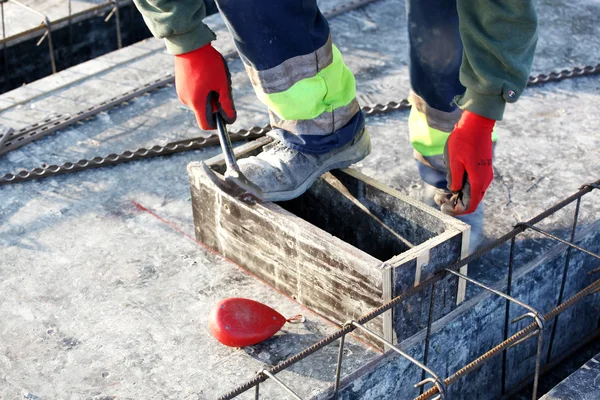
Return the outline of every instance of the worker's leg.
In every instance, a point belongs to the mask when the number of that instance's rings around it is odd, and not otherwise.
[[[465,90],[459,80],[459,73],[462,57],[462,44],[458,28],[458,15],[456,7],[456,0],[407,0],[407,10],[410,51],[410,74],[412,90],[410,100],[413,106],[409,118],[409,130],[411,142],[414,148],[419,171],[425,182],[439,188],[446,188],[446,178],[440,179],[436,171],[445,173],[445,166],[443,160],[444,147],[449,134],[460,117],[461,111],[452,102],[453,98]]]
[[[277,155],[267,154],[240,163],[243,171],[262,188],[272,192],[282,192],[284,197],[296,196],[322,173],[334,167],[346,166],[365,157],[368,152],[368,135],[363,135],[364,117],[355,98],[355,85],[354,76],[346,66],[339,51],[332,43],[327,22],[317,7],[316,0],[281,0],[275,1],[253,0],[217,0],[217,4],[232,34],[258,97],[268,108],[272,125],[285,147],[309,157],[284,157],[280,150]],[[357,136],[365,136],[361,143],[362,150],[339,155],[340,150],[356,145]],[[285,178],[295,174],[295,183],[279,185],[281,175]],[[302,174],[296,174],[301,168]]]
[[[410,72],[412,92],[409,98],[413,107],[409,117],[409,132],[419,173],[426,186],[425,201],[433,206],[438,206],[449,197],[446,178],[447,170],[443,157],[446,140],[461,116],[461,111],[453,102],[454,97],[463,93],[465,89],[459,81],[459,73],[463,52],[459,30],[456,0],[407,0],[407,10],[410,51]],[[474,213],[458,217],[472,226],[470,251],[473,251],[483,238],[483,202]]]

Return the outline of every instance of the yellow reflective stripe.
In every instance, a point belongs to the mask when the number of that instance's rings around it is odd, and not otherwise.
[[[440,155],[444,154],[444,147],[450,133],[429,127],[425,114],[420,112],[413,106],[410,112],[408,121],[410,137],[410,141],[414,149],[422,155],[426,157]],[[497,141],[498,137],[497,130],[495,127],[492,133],[492,141]]]
[[[356,89],[354,76],[344,63],[340,51],[333,45],[333,60],[331,64],[319,72],[313,77],[303,79],[286,90],[282,92],[265,94],[259,87],[254,87],[259,98],[271,111],[284,120],[308,120],[316,118],[324,112],[330,112],[336,109],[350,104],[355,97]]]

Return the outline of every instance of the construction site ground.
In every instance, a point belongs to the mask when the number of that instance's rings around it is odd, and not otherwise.
[[[195,241],[186,164],[220,154],[219,146],[207,149],[0,187],[0,399],[144,399],[157,398],[212,399],[253,377],[254,373],[287,358],[335,330],[336,326],[247,274],[237,266]],[[517,104],[508,106],[504,120],[497,124],[500,139],[495,152],[495,179],[486,197],[486,238],[497,237],[576,191],[583,184],[600,179],[600,116],[600,76],[570,79],[527,89]],[[152,92],[46,138],[27,145],[0,158],[0,175],[47,164],[59,164],[205,135],[196,125],[193,114],[178,101],[173,86]],[[0,124],[17,130],[54,114],[74,113],[173,72],[173,61],[159,39],[148,39],[0,96]],[[404,0],[379,0],[363,8],[330,19],[333,38],[355,76],[362,106],[407,98],[409,88],[407,39]],[[600,62],[600,0],[539,0],[540,31],[532,75]],[[226,348],[214,340],[206,324],[211,307],[224,297],[248,297],[271,306],[286,316],[304,314],[306,323],[285,326],[283,331],[264,343],[244,349]],[[355,167],[364,173],[417,199],[424,189],[416,170],[407,133],[407,111],[367,118],[374,152]],[[306,399],[332,385],[338,348],[333,345],[278,375]],[[268,118],[263,106],[257,101],[240,59],[230,60],[238,118],[232,129],[266,125]],[[470,274],[492,284],[505,275],[508,247],[502,247],[470,266]],[[518,237],[517,263],[532,259],[553,244],[532,232]],[[380,354],[353,338],[344,362],[346,373]],[[579,221],[580,230],[600,218],[600,195],[597,191],[583,198]],[[541,226],[567,239],[572,220],[573,206],[545,220]],[[218,14],[206,20],[218,34],[217,47],[225,53],[233,49],[231,38]],[[284,394],[272,381],[261,386],[262,399],[282,399]],[[342,0],[320,1],[323,11],[342,4]]]

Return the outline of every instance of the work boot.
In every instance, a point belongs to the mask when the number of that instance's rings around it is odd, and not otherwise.
[[[483,201],[481,202],[478,207],[473,213],[456,216],[454,217],[471,226],[469,249],[469,254],[472,254],[480,246],[483,241],[484,237],[483,229],[485,209]],[[425,186],[424,203],[440,210],[442,205],[450,200],[452,193],[446,190],[424,183]]]
[[[319,176],[330,170],[345,168],[365,158],[371,151],[370,136],[364,127],[350,143],[324,154],[308,154],[299,152],[288,147],[282,142],[278,140],[264,147],[263,152],[257,156],[242,159],[238,161],[241,172],[251,181],[262,189],[265,201],[284,201],[293,199],[301,195],[310,187]]]

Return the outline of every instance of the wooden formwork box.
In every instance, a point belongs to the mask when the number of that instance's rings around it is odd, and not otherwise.
[[[358,318],[429,277],[434,273],[467,255],[470,229],[468,225],[419,202],[352,169],[333,171],[324,175],[303,195],[292,201],[249,205],[220,191],[204,173],[199,163],[191,163],[188,167],[196,238],[258,277],[299,302],[329,319],[339,323]],[[425,291],[404,302],[366,326],[395,343],[416,333],[427,324],[430,291]],[[446,314],[464,299],[465,283],[450,276],[436,284],[434,320]],[[238,159],[256,154],[272,139],[265,137],[236,148],[235,152]],[[223,157],[218,156],[206,162],[216,171],[223,172]]]

